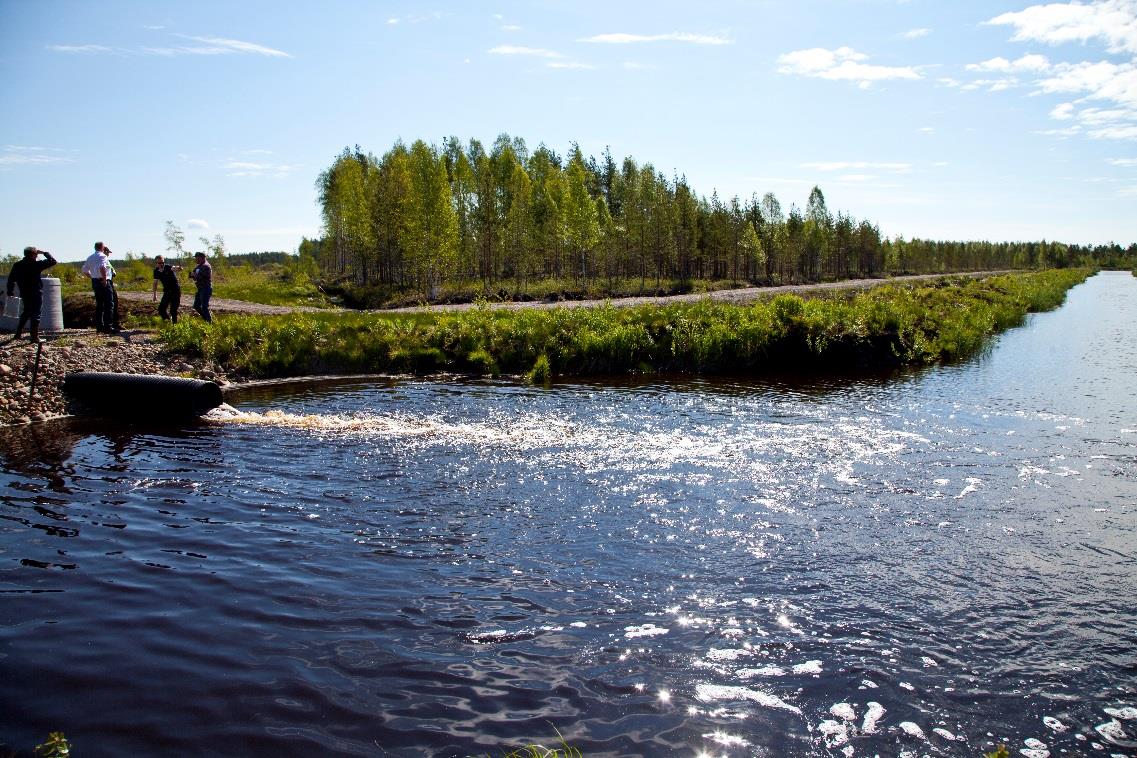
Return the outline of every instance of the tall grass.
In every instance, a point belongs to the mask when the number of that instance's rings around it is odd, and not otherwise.
[[[1067,289],[1085,279],[1090,271],[1069,269],[975,279],[949,278],[924,286],[891,285],[858,294],[806,299],[790,294],[744,306],[709,302],[660,306],[535,309],[515,311],[482,307],[459,313],[373,314],[297,314],[286,316],[223,316],[211,324],[187,319],[161,332],[171,349],[209,358],[239,376],[268,377],[323,373],[412,372],[452,371],[479,374],[528,374],[538,382],[552,376],[608,375],[635,372],[681,372],[715,374],[763,373],[801,369],[837,371],[858,367],[886,367],[956,360],[976,352],[990,335],[1020,323],[1028,312],[1051,309],[1063,302]]]

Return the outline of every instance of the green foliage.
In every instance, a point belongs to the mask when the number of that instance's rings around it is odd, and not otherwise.
[[[539,384],[546,385],[550,383],[552,378],[552,374],[548,357],[543,354],[539,355],[532,368],[526,376],[527,381],[532,384]]]
[[[996,749],[996,750],[990,753],[985,753],[983,758],[1010,758],[1010,754],[1005,745],[999,744]]]
[[[51,732],[45,742],[36,746],[34,750],[35,755],[45,758],[69,758],[71,747],[63,732]]]
[[[582,376],[634,372],[767,373],[790,369],[841,370],[858,367],[917,365],[963,358],[980,348],[991,334],[1021,322],[1026,313],[1060,305],[1068,288],[1085,279],[1089,271],[1065,269],[982,279],[959,278],[929,286],[885,286],[850,296],[804,299],[789,294],[744,306],[709,301],[661,306],[531,309],[509,310],[481,307],[459,312],[402,314],[312,313],[276,317],[227,315],[209,324],[192,318],[163,330],[162,335],[172,349],[215,360],[233,373],[264,377],[320,373],[360,373],[453,371],[522,374],[535,383],[544,383],[555,375]]]
[[[343,150],[317,181],[325,237],[305,242],[329,285],[357,288],[393,303],[406,298],[459,302],[471,288],[491,297],[534,297],[532,282],[566,282],[558,291],[565,297],[618,296],[621,282],[637,280],[639,290],[711,282],[782,284],[879,277],[894,273],[940,273],[1101,266],[1129,268],[1137,257],[1137,245],[1087,248],[1052,241],[1008,242],[885,239],[875,224],[829,208],[820,187],[812,187],[804,211],[792,203],[787,214],[773,192],[744,199],[700,196],[681,175],[669,177],[629,156],[619,165],[606,151],[603,162],[583,155],[574,143],[564,158],[544,145],[530,152],[523,140],[503,134],[488,149],[475,139],[465,146],[452,136],[439,148],[417,140],[409,148],[400,141],[379,158],[356,147]],[[367,299],[370,308],[385,304]]]

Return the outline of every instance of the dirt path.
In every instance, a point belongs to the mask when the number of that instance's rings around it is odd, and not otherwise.
[[[644,296],[615,298],[603,300],[506,302],[488,303],[485,307],[506,310],[592,307],[608,305],[616,307],[630,307],[647,304],[667,304],[696,302],[706,299],[718,302],[741,304],[785,293],[800,294],[844,290],[862,290],[886,284],[927,281],[950,276],[981,277],[1009,273],[1005,271],[969,272],[949,275],[935,274],[901,276],[882,279],[864,279],[801,285],[788,285],[768,287],[752,287],[668,296]],[[321,312],[330,313],[359,312],[341,308],[318,308],[307,306],[274,306],[214,297],[210,302],[210,311],[267,315],[279,315],[297,312]],[[463,311],[483,306],[473,303],[405,307],[370,311],[377,313],[411,313]],[[120,291],[120,298],[133,301],[151,301],[151,292]],[[187,314],[192,314],[193,296],[183,292],[180,309]]]

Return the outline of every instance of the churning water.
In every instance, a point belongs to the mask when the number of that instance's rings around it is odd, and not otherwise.
[[[1066,305],[998,338],[986,353],[966,363],[881,379],[558,384],[547,390],[500,381],[398,380],[297,387],[242,396],[231,415],[170,430],[75,421],[4,430],[0,510],[0,743],[25,751],[55,730],[64,730],[79,755],[498,755],[529,743],[572,745],[587,756],[978,755],[1000,742],[1026,756],[1137,754],[1137,278],[1107,272],[1070,291]]]

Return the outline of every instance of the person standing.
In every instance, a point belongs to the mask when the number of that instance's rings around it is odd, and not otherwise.
[[[107,262],[111,320],[111,332],[116,333],[121,331],[119,300],[115,283],[115,279],[117,272],[114,267],[112,262],[108,258]]]
[[[194,256],[196,265],[189,275],[196,285],[196,293],[193,308],[207,323],[212,321],[209,309],[209,303],[212,293],[212,268],[207,260],[204,252],[197,252]]]
[[[178,279],[177,272],[181,270],[181,266],[165,263],[164,256],[158,255],[155,259],[155,266],[153,274],[153,300],[156,301],[159,282],[162,284],[163,294],[158,307],[158,313],[163,320],[169,320],[176,324],[178,308],[180,304],[181,291]]]
[[[7,279],[7,296],[12,297],[15,293],[15,287],[19,287],[22,309],[15,332],[15,339],[20,339],[25,325],[30,323],[30,341],[40,343],[39,330],[43,287],[41,275],[43,271],[55,265],[57,261],[49,252],[40,250],[33,246],[24,248],[22,260],[15,262]],[[37,263],[36,259],[41,253],[45,260]]]
[[[111,333],[113,322],[113,305],[111,301],[110,278],[110,273],[108,257],[111,251],[101,242],[95,242],[94,251],[85,261],[81,272],[90,278],[95,299],[95,328],[97,333]]]

